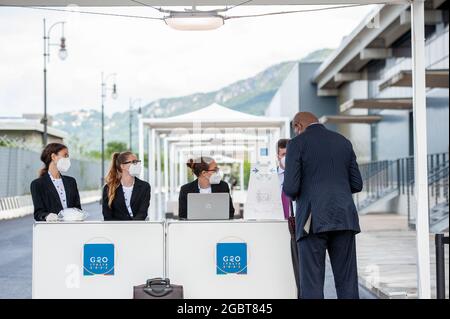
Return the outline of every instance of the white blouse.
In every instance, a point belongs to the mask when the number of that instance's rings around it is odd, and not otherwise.
[[[62,178],[57,179],[53,178],[53,177],[49,171],[48,173],[58,193],[63,209],[64,209],[68,208],[67,203],[66,194]]]
[[[133,217],[133,213],[131,207],[131,198],[134,186],[134,183],[132,186],[128,187],[126,187],[122,185],[124,195],[125,199],[126,206],[129,213],[131,217]]]
[[[212,193],[212,190],[210,185],[208,188],[201,188],[199,184],[198,183],[199,193],[208,194]]]

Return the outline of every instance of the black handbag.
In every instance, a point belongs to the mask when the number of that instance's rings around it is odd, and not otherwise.
[[[133,299],[183,299],[183,286],[179,285],[175,285],[171,284],[169,278],[154,278],[147,280],[146,284],[137,286],[134,287]]]

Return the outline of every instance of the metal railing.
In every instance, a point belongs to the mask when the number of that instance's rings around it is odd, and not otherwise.
[[[407,204],[408,224],[411,229],[415,227],[414,209],[415,205],[414,188],[414,157],[411,156],[394,160],[379,161],[361,164],[360,169],[363,180],[364,187],[362,192],[354,196],[356,207],[361,210],[395,192],[399,195],[407,195]],[[437,153],[428,155],[429,194],[430,218],[430,226],[433,221],[433,212],[438,210],[442,206],[443,208],[448,207],[449,199],[449,179],[448,175],[449,157],[449,153]]]
[[[437,299],[445,299],[446,294],[445,287],[445,249],[444,245],[449,243],[449,237],[442,234],[436,234],[435,237],[436,259],[436,295]]]
[[[441,153],[437,154],[432,154],[428,156],[428,182],[429,220],[430,228],[432,228],[440,222],[448,215],[449,195],[449,160],[448,153]],[[415,194],[414,163],[412,163],[412,167],[413,177],[406,186],[408,218],[408,224],[410,229],[415,229],[415,205],[416,201]]]
[[[363,190],[361,193],[355,194],[355,202],[358,209],[362,209],[366,207],[390,193],[398,190],[399,180],[399,161],[392,161],[387,160],[383,161],[378,161],[359,165],[363,181]]]

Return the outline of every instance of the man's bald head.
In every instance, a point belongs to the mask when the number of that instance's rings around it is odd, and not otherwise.
[[[314,123],[318,123],[319,121],[317,117],[312,113],[308,112],[298,112],[295,116],[293,121],[292,123],[294,130],[296,134],[300,134],[304,132],[308,126]]]

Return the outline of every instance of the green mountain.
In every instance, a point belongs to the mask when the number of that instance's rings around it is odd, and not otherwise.
[[[142,107],[143,117],[155,117],[160,118],[169,117],[201,109],[215,102],[231,109],[256,115],[263,115],[272,98],[294,65],[298,61],[287,61],[270,67],[252,77],[238,81],[216,91],[204,93],[197,93],[186,96],[160,99],[149,103]],[[101,112],[91,109],[82,109],[78,111],[60,113],[53,116],[53,126],[69,133],[68,144],[74,154],[82,154],[94,150],[100,150],[101,120]],[[117,112],[110,116],[105,116],[105,142],[114,141],[129,142],[129,122],[130,114],[126,105],[126,110],[122,112]],[[300,61],[311,62],[322,61],[332,50],[326,49],[313,52]],[[132,131],[133,149],[137,150],[137,110],[134,110],[132,116]]]

